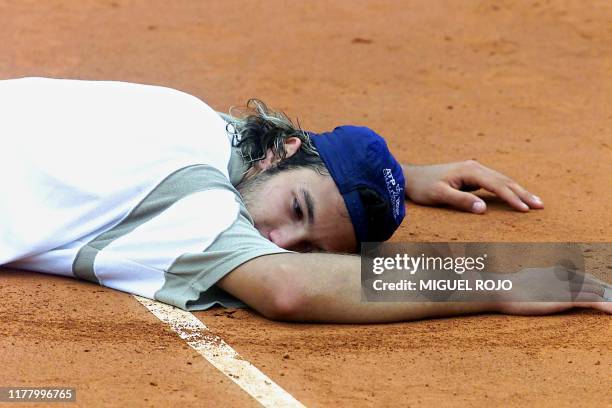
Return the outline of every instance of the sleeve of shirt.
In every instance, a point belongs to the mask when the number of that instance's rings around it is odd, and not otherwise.
[[[213,243],[204,251],[182,254],[172,265],[165,274],[165,282],[163,287],[155,293],[155,298],[160,301],[171,304],[186,310],[204,310],[216,304],[228,307],[245,307],[245,304],[223,291],[215,285],[219,280],[239,266],[248,261],[261,256],[288,252],[262,237],[253,226],[248,219],[242,203],[239,215],[232,225],[217,237]]]
[[[188,310],[202,310],[218,304],[228,307],[245,307],[243,303],[215,286],[218,281],[243,263],[260,256],[288,252],[261,236],[255,227],[237,191],[220,173],[205,166],[202,178],[206,179],[207,189],[187,194],[169,205],[158,205],[156,200],[151,200],[150,208],[146,208],[147,200],[124,223],[87,246],[77,258],[75,270],[77,276],[88,269],[80,264],[92,264],[92,271],[101,285],[149,297]],[[93,246],[92,256],[86,254]],[[164,198],[174,193],[163,194]]]
[[[216,286],[218,281],[243,263],[260,256],[288,252],[261,236],[255,227],[238,192],[221,172],[209,166],[201,165],[183,169],[169,176],[150,193],[119,223],[107,230],[74,241],[69,244],[41,254],[20,260],[13,267],[80,278],[111,288],[161,301],[188,310],[202,310],[218,304],[228,307],[244,307],[245,305]]]
[[[218,304],[228,307],[244,307],[243,303],[215,286],[218,281],[243,263],[260,256],[288,252],[259,235],[238,193],[226,177],[216,169],[203,165],[184,169],[170,176],[148,195],[120,222],[108,230],[45,253],[22,260],[15,267],[81,278],[111,288],[161,301],[188,310],[202,310]]]
[[[214,284],[243,263],[260,256],[288,252],[261,236],[252,224],[244,206],[237,196],[223,190],[208,190],[202,193],[195,194],[177,203],[163,214],[149,221],[132,232],[116,240],[99,252],[95,260],[95,275],[101,285],[144,296],[188,310],[205,310],[217,304],[227,307],[245,307],[244,303],[226,293]]]

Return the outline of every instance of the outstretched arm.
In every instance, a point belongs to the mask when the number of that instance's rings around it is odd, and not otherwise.
[[[530,209],[543,209],[543,203],[539,198],[525,189],[512,179],[473,160],[468,161],[434,165],[402,165],[406,181],[406,196],[415,203],[423,205],[449,205],[466,211],[480,214],[486,212],[486,205],[483,200],[470,192],[482,188],[495,194],[517,210],[526,212]]]
[[[404,321],[427,318],[486,312],[501,312],[517,314],[544,314],[562,311],[574,307],[591,307],[612,313],[612,303],[603,301],[602,297],[595,293],[582,295],[571,302],[523,303],[518,305],[505,299],[493,298],[484,302],[361,302],[360,258],[356,256],[329,254],[279,254],[259,257],[244,264],[217,283],[223,289],[243,301],[269,319],[282,320],[345,323],[372,323]],[[525,277],[525,282],[531,282],[530,277]]]

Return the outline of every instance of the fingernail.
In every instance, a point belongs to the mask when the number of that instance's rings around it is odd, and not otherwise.
[[[472,211],[476,213],[481,213],[485,211],[486,206],[484,202],[480,201],[477,201],[473,203],[472,207]]]
[[[525,203],[521,203],[521,208],[524,210],[529,210],[530,207],[526,204]]]
[[[538,204],[542,204],[542,201],[538,196],[534,195],[532,197]]]

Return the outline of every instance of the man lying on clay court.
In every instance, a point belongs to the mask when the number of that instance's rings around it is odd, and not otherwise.
[[[487,207],[479,197],[462,190],[486,188],[520,211],[543,207],[541,201],[508,177],[472,161],[432,166],[400,166],[388,150],[383,139],[368,128],[343,126],[317,136],[294,127],[288,119],[257,101],[251,102],[252,113],[240,118],[222,117],[200,100],[185,93],[162,87],[116,82],[24,78],[0,81],[0,112],[2,195],[0,199],[0,265],[85,279],[112,288],[152,298],[190,310],[205,309],[215,304],[237,307],[245,303],[270,319],[330,322],[385,322],[478,312],[545,314],[576,307],[590,307],[612,313],[612,304],[604,302],[605,284],[593,283],[593,293],[581,294],[574,302],[516,303],[511,297],[476,303],[361,303],[360,258],[354,255],[361,242],[388,240],[401,223],[405,212],[404,197],[425,205],[445,204],[481,214]]]

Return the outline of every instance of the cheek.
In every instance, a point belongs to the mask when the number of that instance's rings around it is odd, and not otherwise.
[[[290,209],[291,197],[287,190],[281,186],[271,186],[266,191],[262,191],[261,200],[261,204],[267,213],[269,219],[283,219],[290,215]]]
[[[328,224],[325,229],[322,233],[326,236],[333,237],[332,241],[337,242],[349,242],[353,240],[354,231],[351,222],[339,217],[334,219],[333,223]]]

